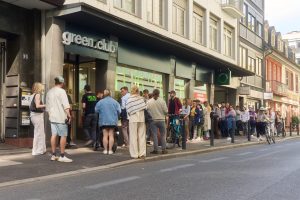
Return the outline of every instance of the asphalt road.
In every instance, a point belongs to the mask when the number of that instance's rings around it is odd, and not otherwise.
[[[270,145],[265,144],[223,151],[159,161],[146,162],[102,171],[86,173],[68,177],[64,177],[2,188],[0,188],[0,200],[98,200],[152,200],[156,199],[171,200],[185,200],[189,199],[194,200],[295,200],[300,199],[300,140],[292,140]]]

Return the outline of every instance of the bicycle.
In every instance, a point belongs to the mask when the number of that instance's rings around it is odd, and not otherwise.
[[[170,120],[169,121],[169,135],[167,138],[167,143],[172,145],[170,146],[167,147],[169,148],[175,148],[175,147],[177,143],[178,147],[181,147],[180,143],[182,143],[182,139],[183,121],[183,116],[185,115],[176,115],[170,114],[172,115],[169,115]]]
[[[270,144],[273,142],[275,145],[275,138],[273,130],[271,128],[271,122],[265,122],[265,133],[266,139],[269,145]]]

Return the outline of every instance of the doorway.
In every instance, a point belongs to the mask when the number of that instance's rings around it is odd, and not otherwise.
[[[1,132],[0,139],[3,141],[5,137],[4,116],[4,86],[3,88],[6,72],[6,40],[1,38],[0,39],[0,68],[1,66],[0,75],[0,113],[0,130]]]
[[[81,99],[84,94],[84,87],[86,84],[90,85],[93,92],[96,93],[97,91],[96,81],[96,59],[94,58],[71,54],[65,52],[65,60],[63,68],[63,76],[65,80],[65,88],[69,98],[70,103],[72,108],[72,115],[73,119],[71,131],[71,135],[73,139],[86,139],[83,133],[83,129],[82,116],[83,116]],[[102,77],[97,77],[98,79]]]

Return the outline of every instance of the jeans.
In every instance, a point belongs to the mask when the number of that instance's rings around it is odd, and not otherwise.
[[[86,136],[87,139],[89,140],[93,140],[93,142],[96,142],[96,136],[97,120],[97,114],[93,113],[94,114],[89,114],[85,116],[84,120],[83,129],[84,127],[84,132]]]
[[[166,130],[165,121],[152,121],[151,124],[151,132],[153,135],[154,150],[157,151],[158,149],[158,139],[157,134],[158,136],[158,129],[160,133],[160,137],[162,150],[165,150],[166,148]]]

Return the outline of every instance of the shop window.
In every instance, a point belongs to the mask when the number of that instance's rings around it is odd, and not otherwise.
[[[161,26],[163,26],[163,18],[164,2],[166,1],[162,0],[147,0],[147,20],[152,23]]]
[[[186,0],[173,0],[172,16],[173,25],[172,30],[173,28],[173,33],[175,33],[182,36],[185,36],[185,30],[186,10],[187,4]]]
[[[155,89],[159,89],[160,91],[160,97],[164,98],[163,97],[164,93],[163,88],[163,75],[158,73],[152,72],[143,71],[138,69],[134,69],[127,67],[117,66],[116,70],[115,89],[118,98],[119,91],[121,87],[126,86],[130,89],[132,85],[136,85],[138,86],[140,91],[144,91],[142,90],[147,89],[151,92]]]
[[[233,43],[233,29],[226,25],[224,27],[224,33],[223,37],[224,41],[224,54],[229,57],[233,57],[233,48],[234,44]]]
[[[192,37],[194,42],[201,44],[203,44],[204,32],[204,19],[203,21],[204,14],[204,10],[198,6],[194,5],[193,19],[192,24],[192,33],[193,33]]]
[[[136,14],[136,0],[114,0],[114,6],[121,9],[133,14]]]
[[[203,104],[203,102],[208,101],[207,90],[207,86],[206,84],[200,85],[199,83],[199,86],[194,87],[193,99],[196,100],[200,100]]]
[[[185,80],[183,79],[177,79],[176,77],[174,84],[174,89],[176,93],[176,96],[181,99],[184,99],[185,97]]]
[[[216,18],[212,17],[210,18],[210,22],[209,39],[210,43],[209,47],[214,50],[218,50],[218,20]]]

